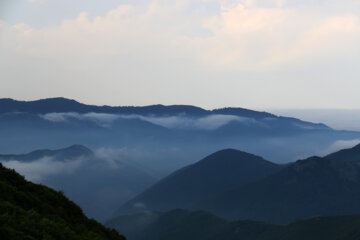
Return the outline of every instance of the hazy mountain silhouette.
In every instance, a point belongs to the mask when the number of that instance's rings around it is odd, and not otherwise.
[[[276,116],[269,113],[256,111],[240,108],[226,108],[209,111],[195,106],[185,105],[175,105],[165,106],[160,104],[156,105],[144,106],[139,107],[131,106],[123,106],[119,107],[109,106],[99,106],[83,104],[71,99],[59,97],[60,98],[51,98],[32,101],[19,101],[12,99],[0,99],[0,113],[15,112],[24,112],[38,114],[42,114],[56,112],[76,112],[81,113],[96,112],[101,113],[132,114],[149,115],[147,114],[160,115],[171,115],[184,114],[200,116],[211,114],[217,114],[232,115],[257,118],[274,117]]]
[[[195,106],[177,105],[168,106],[158,105],[139,107],[119,107],[87,105],[65,98],[52,98],[26,102],[9,99],[0,99],[0,131],[2,135],[0,142],[0,152],[7,154],[18,154],[44,148],[55,149],[77,143],[85,145],[94,149],[101,147],[140,149],[145,152],[144,158],[139,165],[158,173],[158,177],[164,177],[175,170],[194,162],[206,154],[225,148],[233,148],[240,149],[263,156],[267,159],[282,163],[294,160],[300,156],[309,156],[314,153],[326,149],[338,140],[356,139],[360,137],[360,133],[334,130],[322,124],[308,122],[293,118],[281,117],[269,113],[240,108],[226,108],[211,110],[206,110]]]
[[[119,231],[123,231],[128,240],[138,240],[142,239],[155,240],[160,240],[165,239],[170,240],[180,240],[185,239],[189,240],[194,239],[195,240],[207,239],[216,233],[227,224],[227,221],[206,212],[200,211],[193,212],[177,209],[165,213],[157,212],[152,212],[140,213],[133,215],[129,215],[118,217],[107,222],[105,225],[115,229]]]
[[[282,166],[267,161],[260,157],[240,151],[232,149],[225,149],[217,152],[208,156],[196,163],[181,169],[173,173],[127,203],[120,209],[120,213],[128,213],[146,210],[169,210],[175,208],[189,208],[198,202],[217,195],[272,174],[280,170]]]
[[[161,211],[166,211],[176,208],[180,208],[209,211],[219,216],[229,219],[247,219],[279,223],[285,223],[300,219],[328,215],[340,215],[360,213],[360,165],[356,159],[358,146],[351,149],[340,151],[329,156],[343,155],[346,151],[346,159],[325,157],[312,157],[304,160],[300,160],[283,166],[274,164],[254,155],[231,149],[223,150],[215,153],[194,164],[181,169],[163,179],[121,207],[118,215],[150,210]]]
[[[127,236],[128,240],[180,240],[184,239],[189,240],[290,240],[357,240],[360,236],[360,215],[356,215],[329,217],[321,217],[294,222],[286,225],[277,225],[251,221],[239,221],[231,222],[206,212],[202,211],[189,211],[177,209],[167,212],[149,212],[117,217],[107,222],[107,226],[114,228],[123,233]]]
[[[232,219],[248,219],[272,222],[287,222],[316,216],[360,213],[360,165],[356,162],[354,162],[355,156],[349,157],[352,150],[348,150],[345,161],[342,159],[313,157],[293,163],[276,173],[261,180],[257,181],[220,195],[211,200],[205,201],[196,205],[195,209],[205,209],[224,217]],[[344,152],[339,152],[331,155],[334,156],[342,156]]]
[[[18,160],[19,161],[32,161],[40,159],[44,157],[52,157],[56,159],[57,160],[61,160],[72,159],[80,157],[93,157],[93,152],[89,149],[81,145],[73,145],[71,146],[66,148],[54,150],[45,149],[41,150],[36,150],[26,154],[13,154],[1,155],[0,153],[0,161]]]
[[[340,159],[355,162],[360,163],[360,144],[353,147],[354,148],[344,149],[339,151],[328,155],[325,157],[328,159]]]

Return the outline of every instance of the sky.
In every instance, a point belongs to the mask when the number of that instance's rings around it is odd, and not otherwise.
[[[107,105],[190,104],[208,108],[230,106],[257,109],[360,109],[359,93],[360,81],[360,0],[354,0],[154,0],[0,0],[0,97],[8,97],[23,100],[31,100],[50,97],[66,97],[90,104]]]

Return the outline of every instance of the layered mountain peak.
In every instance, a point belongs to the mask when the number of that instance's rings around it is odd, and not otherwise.
[[[177,208],[189,208],[197,202],[222,193],[253,181],[257,180],[274,173],[279,170],[281,166],[267,161],[260,157],[240,151],[232,149],[225,149],[217,152],[208,156],[196,163],[183,168],[173,173],[127,203],[120,210],[120,214],[136,212],[143,210],[158,210],[162,211]],[[142,209],[137,207],[142,205]]]
[[[14,154],[0,155],[0,160],[6,161],[9,160],[32,161],[37,160],[44,157],[52,157],[56,159],[57,160],[61,160],[72,159],[80,157],[89,157],[93,155],[93,152],[89,149],[82,145],[76,144],[65,148],[55,150],[43,149],[33,151],[29,153],[23,154]]]
[[[360,169],[358,165],[350,161],[339,159],[326,158],[316,157],[312,157],[307,159],[297,161],[289,167],[294,170],[298,173],[305,177],[311,177],[320,179],[323,177],[336,178],[348,181],[358,181],[359,177]]]
[[[207,201],[197,204],[195,208],[205,209],[224,217],[234,219],[248,219],[275,222],[286,222],[298,219],[323,215],[333,215],[355,213],[360,213],[360,206],[358,202],[360,198],[360,167],[358,163],[353,162],[340,159],[332,159],[317,157],[311,157],[304,160],[299,160],[289,165],[280,171],[259,181],[245,185],[227,192]]]
[[[261,157],[253,154],[238,150],[229,148],[230,149],[226,149],[220,150],[208,156],[201,160],[197,163],[195,164],[218,164],[220,165],[228,162],[229,163],[250,162],[253,164],[256,162],[260,162],[268,164],[275,165],[275,164],[265,160]]]

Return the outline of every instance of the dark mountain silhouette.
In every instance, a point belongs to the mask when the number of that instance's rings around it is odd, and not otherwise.
[[[298,161],[290,165],[278,172],[274,174],[256,182],[248,184],[239,188],[220,195],[212,199],[197,204],[195,209],[205,209],[224,217],[231,219],[247,219],[282,223],[311,217],[327,215],[340,215],[356,213],[360,213],[360,166],[358,163],[341,159],[312,157],[307,159]]]
[[[220,240],[305,240],[357,240],[360,236],[360,215],[321,217],[294,222],[286,225],[277,225],[251,221],[239,221],[231,222],[203,211],[189,211],[177,209],[167,212],[151,212],[122,216],[112,219],[105,224],[108,226],[114,228],[123,233],[127,236],[128,240],[184,240]]]
[[[129,240],[139,240],[143,239],[154,240],[180,240],[187,239],[185,240],[197,239],[195,240],[207,239],[216,233],[227,224],[227,221],[206,212],[200,211],[193,212],[177,209],[165,213],[157,212],[149,212],[132,215],[122,216],[108,221],[105,225],[118,230],[119,232],[123,230]]]
[[[52,157],[56,159],[57,160],[63,160],[72,159],[80,157],[93,157],[93,152],[89,149],[84,146],[80,145],[73,145],[71,146],[66,148],[54,150],[42,149],[44,150],[36,150],[26,154],[16,154],[0,155],[0,161],[18,160],[19,161],[32,161],[37,160],[44,157]]]
[[[240,108],[230,108],[218,109],[211,111],[203,109],[198,107],[186,105],[175,105],[165,106],[160,104],[156,105],[144,106],[139,107],[131,106],[113,107],[115,106],[99,106],[82,104],[74,100],[58,97],[60,98],[51,98],[32,101],[19,101],[12,99],[0,99],[0,113],[17,112],[24,112],[38,114],[42,114],[56,112],[71,112],[86,113],[90,112],[123,114],[158,115],[174,115],[183,114],[201,116],[211,114],[216,114],[233,115],[258,118],[275,117],[275,115],[269,113],[256,111]]]
[[[194,164],[181,169],[173,173],[145,191],[126,204],[120,209],[120,213],[130,213],[146,209],[151,210],[169,210],[175,208],[189,208],[199,201],[212,197],[253,181],[258,180],[280,170],[281,166],[267,161],[260,157],[240,151],[232,149],[226,149],[215,153]]]
[[[47,187],[29,182],[24,180],[25,179],[14,171],[3,167],[0,162],[0,233],[1,239],[7,239],[11,240],[22,239],[61,239],[65,240],[72,239],[94,239],[121,240],[126,238],[121,236],[115,231],[106,228],[94,220],[88,219],[77,205],[67,199],[61,192],[57,192]]]
[[[340,150],[340,151],[328,155],[324,158],[331,159],[340,159],[355,162],[360,163],[360,143],[352,148]]]

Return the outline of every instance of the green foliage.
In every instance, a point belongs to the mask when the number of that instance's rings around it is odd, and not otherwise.
[[[7,169],[0,164],[0,233],[1,239],[22,240],[37,240],[41,239],[46,240],[103,240],[107,239],[116,240],[124,240],[125,238],[121,236],[114,230],[107,229],[96,221],[87,218],[79,207],[74,203],[65,197],[63,193],[55,191],[45,186],[28,182],[20,175],[13,170]]]

